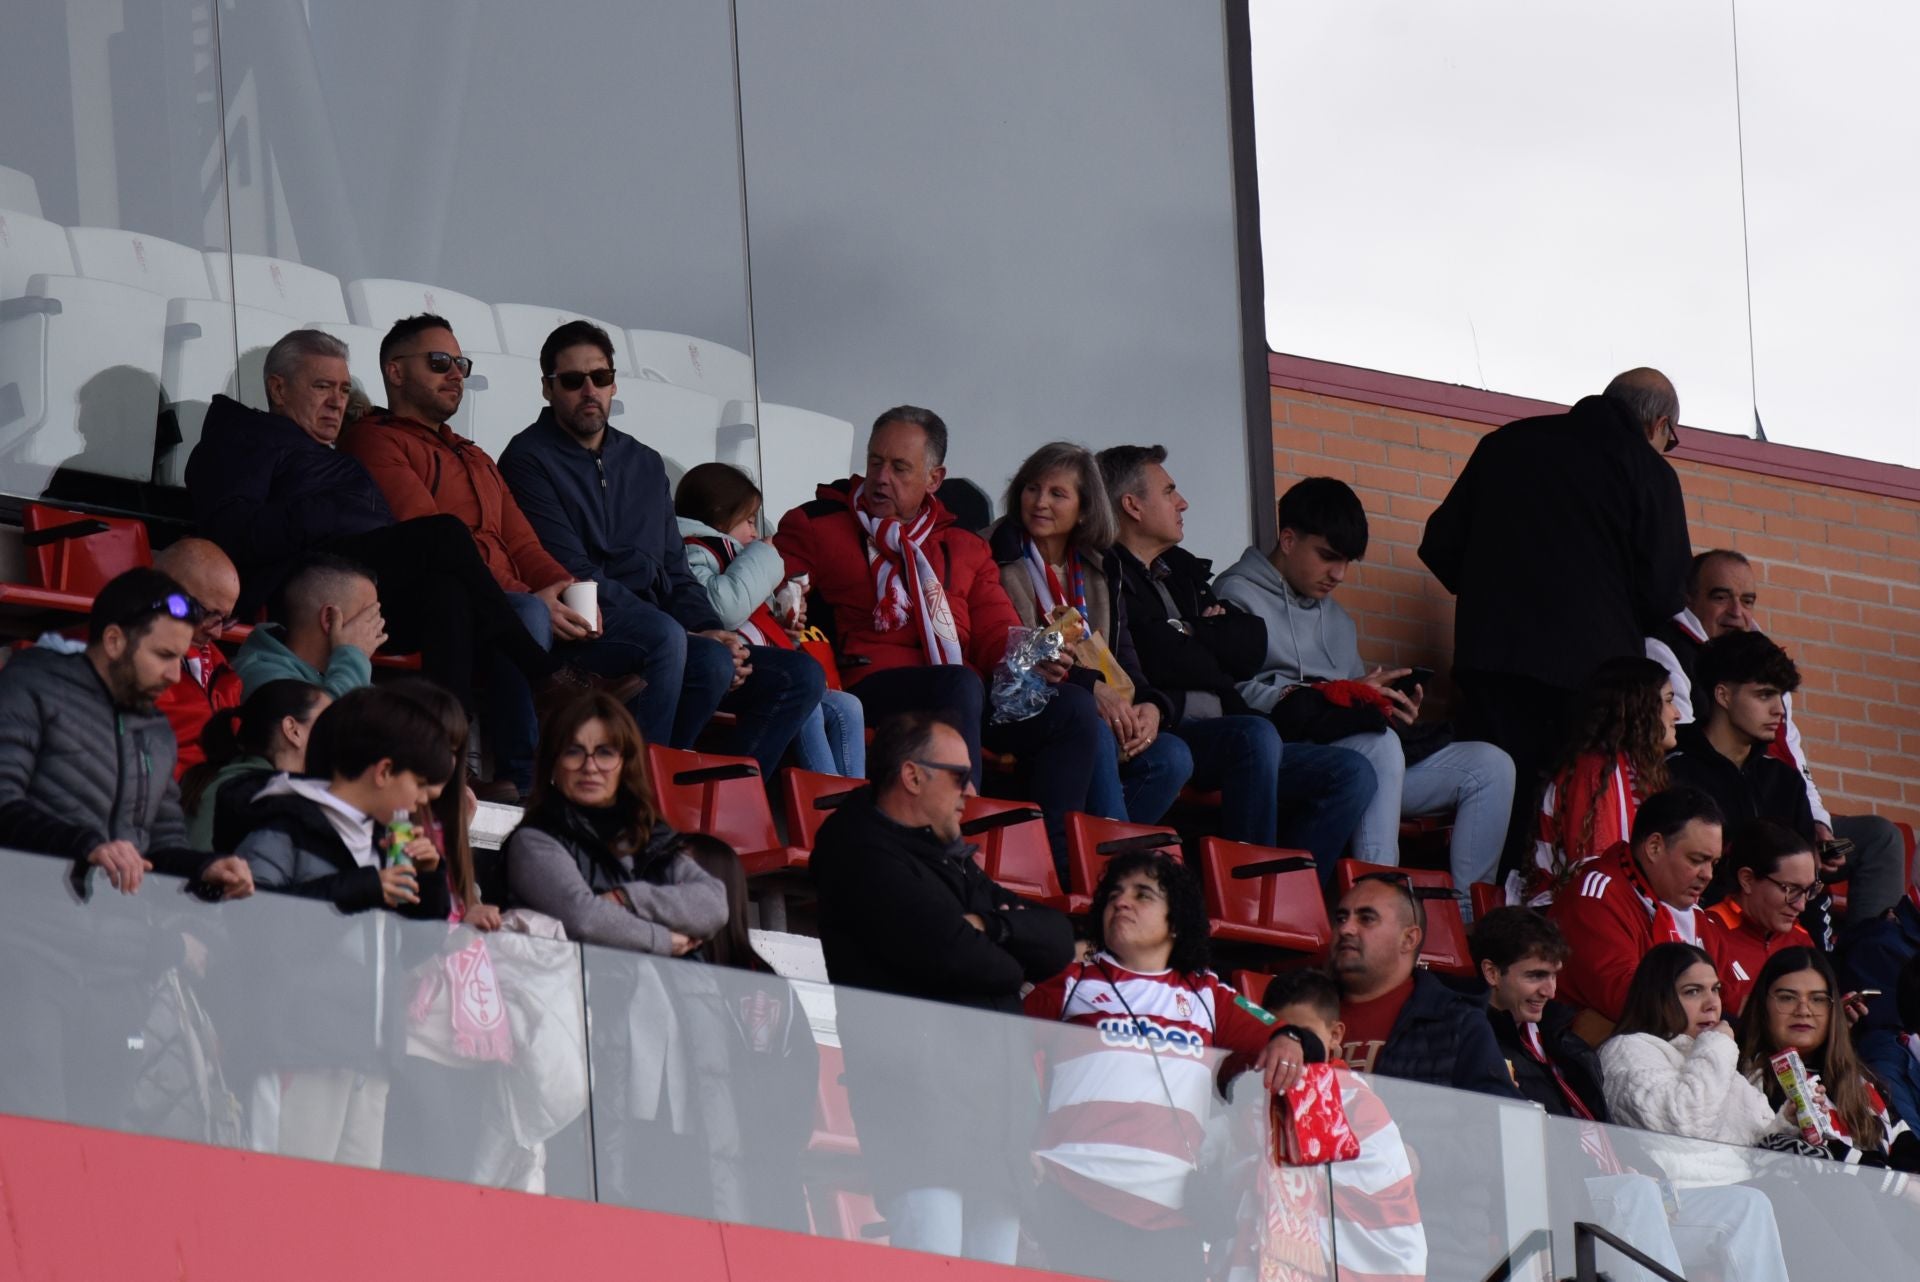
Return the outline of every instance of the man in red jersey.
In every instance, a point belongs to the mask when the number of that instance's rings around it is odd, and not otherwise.
[[[1643,803],[1634,821],[1630,843],[1620,843],[1587,865],[1555,901],[1548,915],[1560,928],[1571,950],[1559,980],[1560,997],[1582,1010],[1574,1029],[1596,1046],[1618,1021],[1632,977],[1646,951],[1657,943],[1676,941],[1697,944],[1719,959],[1720,931],[1698,903],[1711,882],[1721,851],[1724,820],[1717,802],[1702,790],[1681,787],[1654,794]]]

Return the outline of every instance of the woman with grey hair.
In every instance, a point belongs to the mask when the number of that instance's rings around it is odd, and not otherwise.
[[[1081,664],[1072,668],[1069,679],[1090,691],[1112,735],[1100,743],[1087,810],[1104,817],[1142,823],[1159,822],[1192,772],[1192,757],[1183,741],[1162,726],[1171,713],[1171,703],[1146,682],[1126,626],[1117,562],[1105,555],[1115,539],[1114,517],[1097,462],[1090,451],[1073,443],[1056,441],[1041,447],[1022,464],[1008,484],[1002,517],[987,535],[1006,591],[1026,626],[1041,626],[1062,606],[1073,606],[1108,647],[1116,670],[1109,674]],[[1106,678],[1108,674],[1131,683],[1131,692]]]

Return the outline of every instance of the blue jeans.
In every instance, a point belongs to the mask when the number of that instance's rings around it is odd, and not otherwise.
[[[1158,823],[1175,801],[1194,770],[1193,757],[1186,743],[1176,735],[1162,731],[1144,751],[1123,764],[1118,761],[1118,741],[1109,732],[1100,743],[1085,808],[1088,814],[1119,821],[1146,824]]]
[[[1282,745],[1278,732],[1265,718],[1248,715],[1184,720],[1178,730],[1192,752],[1195,784],[1222,791],[1221,836],[1260,845],[1309,850],[1315,859],[1323,883],[1331,881],[1333,870],[1377,786],[1373,770],[1364,757],[1345,749],[1308,744]]]
[[[751,757],[759,763],[763,778],[771,780],[789,746],[809,717],[817,711],[826,689],[824,671],[814,659],[799,651],[754,646],[749,648],[750,677],[739,689],[723,695],[719,707],[734,716],[734,726],[711,737],[716,752]],[[727,664],[727,682],[731,681],[731,659],[722,645],[707,638],[689,636],[690,649],[713,647]]]
[[[1004,1264],[1014,1264],[1019,1240],[1019,1213],[1011,1200],[984,1193],[966,1193],[950,1188],[931,1187],[906,1190],[884,1200],[880,1207],[888,1224],[890,1246]]]
[[[519,670],[496,651],[487,665],[484,716],[491,742],[495,777],[511,781],[523,795],[530,790],[537,746],[538,722],[531,688]],[[552,649],[551,615],[545,602],[533,594],[510,592],[505,596],[513,611],[534,641],[544,650]]]
[[[1399,826],[1402,819],[1454,812],[1450,851],[1451,871],[1456,887],[1495,880],[1512,807],[1515,778],[1513,761],[1493,744],[1469,741],[1452,743],[1410,767],[1406,762],[1400,737],[1389,730],[1346,737],[1334,745],[1362,753],[1373,767],[1379,786],[1353,834],[1352,847],[1355,858],[1385,864],[1399,864]]]
[[[864,778],[866,773],[866,752],[864,736],[864,712],[858,697],[846,691],[829,689],[824,691],[819,705],[803,723],[793,742],[794,760],[802,769],[854,778]]]

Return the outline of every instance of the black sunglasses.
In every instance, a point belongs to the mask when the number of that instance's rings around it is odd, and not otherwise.
[[[544,376],[546,381],[558,384],[564,391],[573,392],[580,390],[589,379],[596,388],[606,388],[615,382],[615,370],[609,367],[602,367],[587,371],[568,371]]]
[[[926,770],[947,773],[962,787],[972,779],[972,769],[969,764],[955,764],[919,759],[912,759],[912,763]]]
[[[422,357],[427,360],[430,371],[437,374],[445,374],[449,369],[457,367],[463,378],[471,374],[473,363],[470,358],[463,356],[455,356],[443,351],[420,352],[399,354],[390,359],[404,359],[410,357]]]

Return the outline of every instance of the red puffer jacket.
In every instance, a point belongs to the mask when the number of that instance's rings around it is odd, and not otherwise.
[[[874,672],[928,663],[917,622],[884,634],[874,627],[875,595],[865,549],[865,534],[852,509],[850,495],[863,478],[858,477],[818,487],[816,499],[784,515],[772,540],[784,556],[788,575],[809,574],[813,593],[833,607],[832,629],[840,655],[868,659],[870,663],[843,667],[843,678],[850,686]],[[935,529],[926,542],[926,553],[948,594],[958,636],[969,665],[988,682],[1006,648],[1009,630],[1022,622],[1001,584],[998,567],[985,540],[956,526],[953,515],[931,495],[926,499],[935,512]]]

